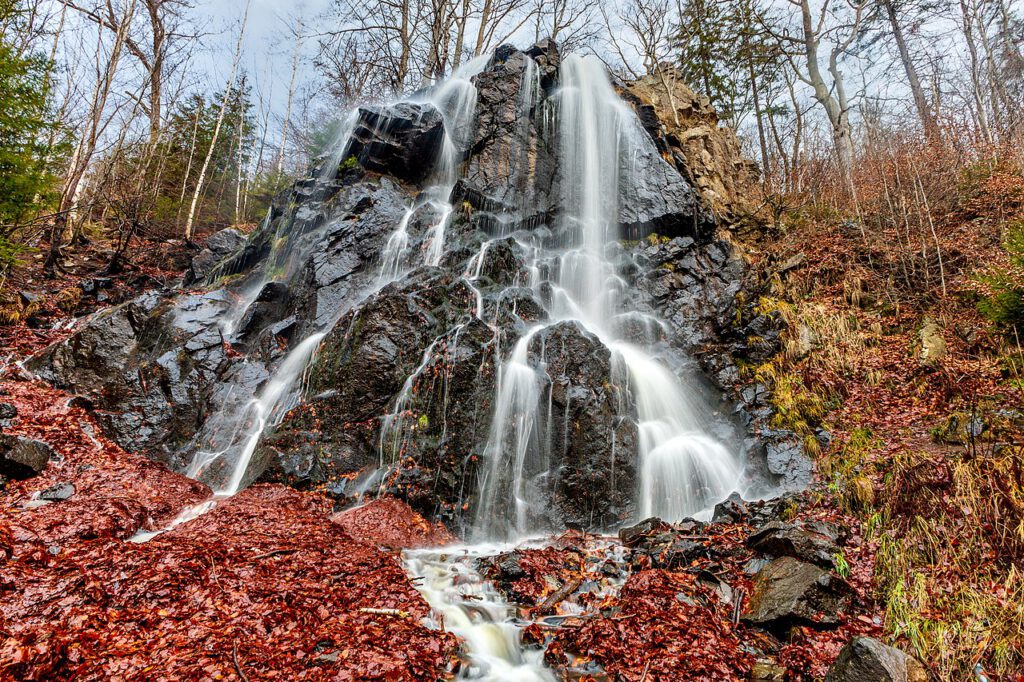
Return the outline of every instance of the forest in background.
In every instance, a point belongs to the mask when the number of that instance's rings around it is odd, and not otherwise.
[[[53,278],[57,304],[72,276],[121,273],[138,266],[153,245],[174,244],[184,249],[224,226],[249,228],[261,219],[273,198],[332,144],[333,117],[353,104],[417,90],[499,44],[552,36],[565,49],[596,53],[623,82],[646,77],[670,94],[684,82],[715,106],[723,123],[736,129],[759,170],[759,187],[734,229],[764,273],[758,311],[786,320],[786,350],[780,357],[744,371],[772,387],[779,426],[804,434],[812,450],[819,429],[827,425],[834,441],[818,462],[824,493],[857,518],[875,550],[874,577],[888,633],[915,653],[942,679],[1007,678],[1024,668],[1024,591],[1018,566],[1024,559],[1024,459],[1021,455],[1024,286],[1024,14],[1019,0],[625,0],[614,4],[591,0],[332,0],[327,7],[283,19],[275,51],[286,93],[277,95],[244,53],[249,7],[240,1],[235,24],[212,28],[202,2],[191,0],[0,0],[0,318],[21,323],[40,305],[25,284]],[[670,100],[663,121],[679,114]]]
[[[94,231],[111,240],[111,266],[115,271],[133,239],[184,239],[223,226],[259,221],[272,196],[331,144],[332,120],[355,103],[384,99],[428,85],[470,58],[504,43],[551,37],[565,49],[596,53],[624,81],[651,75],[667,85],[680,80],[710,100],[724,122],[741,133],[750,157],[759,163],[764,192],[761,208],[778,224],[783,213],[811,205],[847,210],[867,229],[871,204],[880,198],[894,207],[886,219],[927,223],[949,187],[929,187],[939,174],[1019,163],[1024,87],[1024,16],[1014,0],[727,0],[626,0],[622,2],[509,0],[334,0],[320,12],[297,8],[275,33],[273,72],[288,72],[286,96],[273,96],[268,75],[249,70],[242,46],[251,8],[240,3],[238,23],[215,31],[205,8],[193,0],[4,0],[0,7],[0,71],[5,91],[2,139],[4,197],[0,217],[0,266],[6,272],[32,250],[44,250],[47,274],[56,274],[66,243],[82,243]],[[938,280],[935,262],[907,264]],[[210,64],[231,64],[227,78]],[[940,247],[929,259],[925,245],[922,260],[941,260]]]

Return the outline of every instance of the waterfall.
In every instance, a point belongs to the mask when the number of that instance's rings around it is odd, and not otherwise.
[[[554,387],[546,365],[555,349],[547,348],[545,332],[564,322],[609,349],[609,390],[614,397],[616,421],[635,421],[639,478],[635,503],[639,514],[675,520],[704,511],[737,487],[743,472],[738,455],[711,435],[700,396],[673,368],[672,353],[657,345],[665,325],[626,306],[629,283],[620,273],[619,217],[624,185],[646,169],[633,167],[639,145],[651,144],[633,111],[617,96],[600,61],[570,55],[562,61],[559,89],[546,101],[537,63],[527,57],[515,110],[520,117],[508,150],[508,182],[528,219],[532,180],[531,120],[542,119],[544,134],[553,136],[559,153],[560,211],[556,221],[534,230],[510,228],[519,216],[498,216],[496,230],[455,273],[475,296],[474,307],[426,346],[381,423],[377,442],[380,469],[362,483],[364,492],[385,481],[386,468],[400,461],[419,422],[410,419],[421,383],[444,381],[442,442],[448,434],[448,374],[436,374],[437,362],[446,367],[457,351],[461,333],[488,317],[496,369],[492,416],[479,466],[478,498],[472,530],[475,540],[518,539],[548,529],[535,522],[547,501],[555,456],[566,457],[572,436],[569,409],[581,403],[567,391],[564,416],[554,417]],[[194,441],[188,476],[206,479],[216,491],[213,499],[183,511],[171,526],[194,519],[250,483],[250,467],[263,434],[276,426],[301,397],[303,378],[320,345],[342,314],[339,308],[326,323],[309,324],[272,369],[244,360],[233,368],[240,377]],[[417,587],[440,618],[436,625],[449,628],[467,643],[467,661],[458,679],[546,681],[555,679],[538,650],[523,650],[517,613],[475,569],[476,559],[499,551],[497,544],[404,553],[407,572],[424,579]],[[466,152],[473,140],[478,92],[472,80],[491,59],[488,54],[468,62],[449,79],[418,95],[414,102],[433,105],[443,116],[442,142],[425,186],[394,226],[379,255],[379,269],[358,295],[370,298],[417,266],[449,266],[444,256],[454,254],[448,229],[455,213],[451,200]],[[221,322],[222,338],[228,343],[268,282],[292,278],[318,240],[277,233],[268,259],[241,290],[240,300]],[[484,291],[494,285],[486,262],[491,249],[508,248],[502,241],[513,243],[526,257],[524,273],[516,272],[511,285],[486,302]],[[499,314],[526,286],[544,309],[540,321],[522,324],[507,356]],[[328,186],[345,157],[357,114],[352,113],[341,128],[342,136],[321,168],[318,184]],[[610,471],[613,489],[619,464],[634,457],[612,432]],[[622,329],[630,326],[646,330],[639,341]],[[469,460],[472,452],[453,453]],[[491,359],[480,362],[480,375]]]
[[[405,216],[390,238],[382,256],[382,264],[377,283],[378,288],[398,279],[406,272],[410,221],[420,208],[429,207],[434,215],[433,222],[425,233],[423,263],[432,266],[439,265],[445,249],[446,231],[454,210],[450,202],[452,191],[458,179],[458,172],[465,150],[469,144],[474,128],[477,93],[471,79],[484,70],[491,55],[481,55],[469,61],[454,72],[451,77],[428,90],[424,96],[413,101],[434,106],[442,115],[444,129],[440,148],[427,184],[420,196],[408,209]]]
[[[223,461],[229,464],[227,479],[214,491],[217,496],[232,496],[242,488],[253,455],[266,428],[295,405],[297,396],[292,389],[307,367],[312,356],[325,334],[316,332],[296,346],[285,358],[257,397],[253,398],[239,414],[228,415],[219,426],[228,434],[225,445],[216,450],[198,450],[186,474],[192,478],[197,478],[215,462]]]
[[[243,485],[253,455],[265,430],[282,418],[298,399],[296,383],[307,367],[326,331],[311,329],[306,338],[299,341],[280,362],[259,392],[245,396],[246,390],[242,385],[225,397],[220,410],[209,418],[192,442],[194,453],[185,472],[191,478],[207,480],[218,497],[235,495]],[[301,235],[282,235],[279,230],[274,235],[270,252],[259,270],[242,289],[235,304],[220,321],[221,336],[227,342],[233,339],[239,325],[266,285],[275,281],[288,281],[309,257],[314,239],[300,239]],[[338,170],[350,147],[350,139],[358,119],[358,109],[353,109],[341,118],[329,152],[320,165],[315,175],[317,191],[323,192],[336,178]],[[251,375],[243,371],[237,374],[243,380]]]
[[[562,208],[554,247],[537,236],[528,237],[530,284],[545,305],[551,324],[573,320],[598,337],[612,352],[614,366],[623,368],[625,387],[636,409],[640,479],[637,508],[642,516],[657,516],[673,521],[702,512],[738,488],[743,469],[738,455],[709,435],[699,400],[690,399],[696,387],[688,386],[648,349],[626,340],[616,328],[616,316],[636,314],[621,307],[625,283],[612,260],[619,237],[619,203],[630,198],[621,196],[630,174],[645,172],[632,167],[633,151],[650,142],[632,110],[616,95],[603,66],[596,58],[571,55],[562,61],[560,88],[556,96],[561,167]],[[543,367],[533,367],[529,361],[529,347],[544,326],[530,328],[507,357],[500,361],[491,428],[484,452],[474,530],[476,538],[521,537],[541,529],[530,526],[530,483],[546,474],[551,424],[543,418]]]

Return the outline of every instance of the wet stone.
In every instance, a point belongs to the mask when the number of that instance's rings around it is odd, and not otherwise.
[[[771,522],[748,538],[747,544],[756,551],[776,557],[789,556],[827,568],[834,567],[834,558],[839,551],[836,542],[838,533],[831,533],[824,529],[814,529],[797,524],[789,524],[778,522]]]
[[[847,584],[819,566],[799,561],[791,557],[783,557],[773,561],[762,569],[756,576],[754,589],[743,617],[745,621],[782,634],[792,625],[807,625],[829,627],[839,624],[839,613],[848,607],[852,591]]]
[[[918,661],[900,650],[887,646],[872,638],[858,637],[850,641],[843,649],[825,678],[825,682],[926,682],[929,678],[925,669]]]
[[[16,436],[0,434],[0,475],[17,480],[25,480],[42,473],[50,460],[55,458],[53,450],[46,444],[40,441]]]
[[[46,489],[39,494],[39,499],[51,502],[58,502],[70,499],[75,493],[75,486],[70,483],[59,483]]]

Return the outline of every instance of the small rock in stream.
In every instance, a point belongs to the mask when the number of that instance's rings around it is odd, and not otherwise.
[[[58,502],[68,500],[75,494],[76,490],[73,484],[64,482],[56,484],[39,493],[39,498],[51,502]]]

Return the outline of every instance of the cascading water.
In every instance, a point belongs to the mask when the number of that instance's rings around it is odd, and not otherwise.
[[[417,587],[433,610],[441,619],[445,628],[457,635],[466,643],[467,659],[457,679],[493,682],[554,682],[557,678],[543,663],[543,651],[524,649],[520,641],[521,625],[517,623],[516,608],[505,600],[491,583],[482,578],[474,566],[477,559],[494,555],[512,547],[492,544],[480,544],[467,547],[451,547],[440,550],[411,550],[404,553],[407,572],[421,579]]]
[[[619,308],[625,284],[609,255],[617,244],[619,207],[622,175],[644,171],[631,168],[633,153],[646,134],[635,115],[616,94],[600,61],[571,55],[562,62],[560,90],[557,95],[563,210],[556,240],[532,238],[531,283],[554,324],[574,320],[599,338],[626,372],[624,388],[635,402],[639,437],[640,485],[638,507],[641,514],[675,520],[698,513],[724,498],[739,486],[742,470],[739,457],[707,434],[698,403],[686,398],[690,388],[646,349],[620,338],[614,323],[618,314],[631,314]],[[532,531],[525,492],[533,479],[543,475],[547,468],[546,431],[557,427],[542,418],[544,370],[528,363],[529,345],[539,329],[529,331],[500,365],[491,430],[485,450],[475,527],[476,537],[520,537]]]
[[[416,202],[409,207],[403,219],[389,239],[382,258],[382,265],[377,284],[381,287],[400,278],[407,266],[410,222],[418,210],[428,206],[434,215],[433,222],[427,231],[424,245],[423,264],[437,266],[444,253],[446,231],[453,212],[450,197],[458,178],[458,167],[473,127],[477,93],[471,79],[482,71],[490,59],[490,55],[481,55],[468,62],[455,71],[449,79],[431,88],[419,102],[432,105],[443,115],[444,131],[440,150],[427,185]]]

